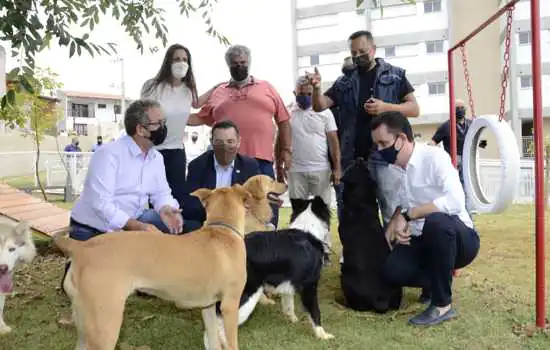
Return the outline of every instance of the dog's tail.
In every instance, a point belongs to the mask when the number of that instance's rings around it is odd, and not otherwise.
[[[79,242],[68,237],[69,229],[67,228],[62,230],[55,233],[53,237],[53,241],[56,246],[67,256],[71,257],[73,253],[76,249],[79,244]]]

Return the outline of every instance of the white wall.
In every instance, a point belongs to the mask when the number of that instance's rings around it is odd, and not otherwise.
[[[429,13],[424,13],[424,3],[419,1],[414,5],[407,5],[384,7],[382,18],[380,9],[372,11],[372,32],[378,36],[394,35],[402,33],[407,33],[411,31],[418,32],[437,29],[444,29],[448,28],[448,20],[446,0],[442,0],[441,5],[441,12]]]
[[[296,23],[297,31],[297,45],[302,46],[314,44],[345,40],[352,33],[361,29],[366,29],[366,20],[364,15],[359,15],[354,11],[330,15],[306,18],[302,19],[297,19]]]
[[[406,69],[407,73],[420,73],[440,71],[447,71],[447,58],[446,51],[448,48],[448,40],[443,40],[443,52],[439,53],[432,53],[428,54],[426,50],[426,42],[422,42],[417,44],[406,45],[400,46],[396,46],[396,56],[387,58],[386,59],[389,63]],[[384,58],[385,56],[385,49],[381,47],[377,49],[376,56]]]
[[[305,8],[322,5],[333,4],[345,2],[348,2],[345,0],[297,0],[296,3],[296,8],[300,9]]]
[[[530,32],[530,21],[528,25],[517,28],[518,30],[514,32],[515,38],[514,42],[516,43],[515,49],[516,61],[517,65],[525,65],[529,65],[527,70],[522,70],[520,66],[516,72],[522,76],[532,76],[532,71],[530,66],[532,62],[531,49],[531,43],[523,44],[519,43],[520,32]],[[532,88],[528,87],[521,87],[521,77],[517,77],[518,108],[532,108],[533,104],[532,97]],[[541,43],[541,65],[550,62],[550,30],[545,29],[540,32]],[[513,16],[515,21],[522,20],[530,20],[530,2],[527,1],[516,4]],[[550,107],[550,75],[542,75],[542,87],[543,107]],[[540,1],[540,7],[541,17],[546,17],[550,16],[550,1]],[[505,25],[506,16],[504,15],[500,18],[501,28],[504,29]],[[501,54],[503,57],[504,49],[504,43],[501,46]],[[509,108],[509,92],[507,95],[507,108]],[[504,63],[502,59],[501,65]]]
[[[518,94],[518,100],[519,108],[532,108],[533,104],[532,96],[532,88],[521,88],[520,83],[520,77],[517,78]],[[550,75],[542,75],[542,87],[543,107],[547,107],[550,106]]]

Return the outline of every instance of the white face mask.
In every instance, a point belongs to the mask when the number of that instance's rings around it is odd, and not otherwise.
[[[172,62],[171,70],[173,77],[177,79],[181,79],[186,76],[189,67],[187,63],[185,62],[174,62],[173,64]]]

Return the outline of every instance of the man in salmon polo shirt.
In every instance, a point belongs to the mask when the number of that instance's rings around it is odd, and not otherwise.
[[[206,124],[211,125],[216,122],[227,119],[236,124],[240,131],[241,139],[239,153],[257,159],[261,173],[275,178],[274,163],[276,163],[278,181],[282,181],[286,176],[286,172],[291,168],[292,154],[291,147],[290,116],[280,96],[275,89],[269,82],[260,80],[249,74],[249,68],[251,60],[250,51],[247,47],[240,45],[234,45],[227,50],[225,57],[231,76],[230,82],[219,85],[212,93],[209,99],[199,112],[190,116],[188,124],[194,126]],[[274,215],[272,222],[277,227],[278,219],[278,209],[273,207]],[[273,142],[273,136],[275,132],[275,123],[278,130],[276,148]]]

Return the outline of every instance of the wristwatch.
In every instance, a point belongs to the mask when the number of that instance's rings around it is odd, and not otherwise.
[[[401,214],[408,223],[409,221],[410,223],[411,219],[408,213],[408,209],[404,208],[402,209],[401,210]]]

